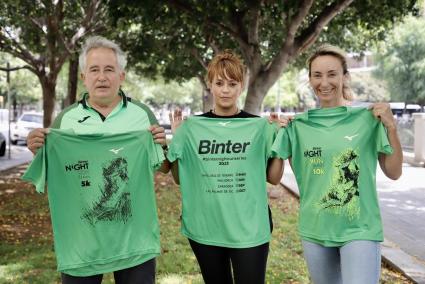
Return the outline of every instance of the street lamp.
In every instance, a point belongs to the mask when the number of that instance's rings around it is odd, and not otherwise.
[[[11,69],[9,62],[7,62],[6,67],[7,68],[4,68],[0,67],[0,71],[5,71],[7,75],[7,92],[8,112],[8,145],[9,143],[8,152],[8,159],[11,159],[11,113],[12,115],[11,107],[10,88],[10,72],[12,71],[16,71],[22,69],[28,68],[28,66],[12,67]]]
[[[8,111],[8,145],[9,143],[8,152],[8,158],[10,161],[11,157],[11,109],[10,90],[10,65],[8,61],[7,63],[7,71],[6,69],[7,77],[7,93]]]

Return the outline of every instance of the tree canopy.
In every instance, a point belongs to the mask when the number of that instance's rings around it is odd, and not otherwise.
[[[380,78],[386,81],[388,85],[392,100],[397,101],[402,101],[408,103],[412,103],[425,104],[425,24],[425,16],[416,17],[410,16],[404,22],[398,25],[394,30],[386,43],[381,46],[376,55],[377,68],[375,74]]]
[[[101,19],[102,11],[99,0],[64,1],[60,0],[55,1],[49,0],[34,1],[30,0],[2,0],[0,4],[0,50],[20,59],[27,64],[27,69],[36,74],[41,84],[43,95],[44,125],[49,127],[55,101],[55,90],[57,77],[63,65],[70,55],[74,53],[79,41],[84,35],[97,31],[103,26],[105,19]]]
[[[11,103],[14,107],[18,108],[32,104],[36,103],[41,97],[41,90],[40,85],[37,84],[37,77],[25,68],[14,70],[14,71],[10,73],[10,95]],[[0,53],[0,66],[6,67],[8,62],[11,68],[21,67],[26,64],[19,59],[14,58],[10,55],[5,53]],[[0,77],[0,100],[4,105],[7,101],[7,89],[8,89],[6,77],[6,73]],[[2,103],[0,103],[0,108],[2,107]],[[15,119],[17,117],[12,117]]]
[[[181,80],[197,77],[202,81],[207,62],[215,53],[226,48],[234,49],[242,56],[249,72],[245,110],[255,113],[259,112],[261,104],[266,94],[287,67],[302,58],[303,53],[316,43],[329,42],[351,51],[359,51],[367,49],[373,41],[383,39],[391,26],[415,8],[415,0],[379,0],[375,1],[363,0],[336,0],[332,1],[316,0],[265,1],[261,0],[241,1],[213,1],[149,0],[141,2],[123,0],[111,2],[110,11],[118,27],[117,37],[129,52],[131,64],[142,74],[152,76],[160,74],[167,79]]]

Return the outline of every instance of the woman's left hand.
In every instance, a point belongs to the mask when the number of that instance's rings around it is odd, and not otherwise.
[[[395,129],[396,127],[396,123],[392,112],[389,104],[387,103],[375,103],[370,106],[370,108],[374,116],[382,122],[387,129]]]
[[[271,112],[269,117],[268,119],[270,123],[276,122],[278,124],[280,128],[285,127],[287,127],[290,121],[292,121],[294,117],[292,116],[288,116],[280,115],[280,117],[277,113],[273,112]]]
[[[186,119],[182,114],[182,110],[179,108],[177,108],[173,110],[175,111],[170,111],[169,116],[172,134],[173,133],[174,135],[178,127],[183,123],[184,119]]]

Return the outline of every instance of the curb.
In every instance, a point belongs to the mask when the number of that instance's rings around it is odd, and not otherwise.
[[[32,152],[19,150],[20,151],[16,151],[12,152],[12,158],[10,159],[7,158],[7,152],[5,156],[6,157],[1,157],[0,160],[0,172],[8,170],[26,163],[30,162],[33,158]]]

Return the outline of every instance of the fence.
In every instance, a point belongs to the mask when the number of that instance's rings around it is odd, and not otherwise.
[[[403,150],[409,152],[413,152],[414,148],[414,122],[413,118],[410,116],[408,117],[403,117],[397,118],[397,127],[398,133]]]

